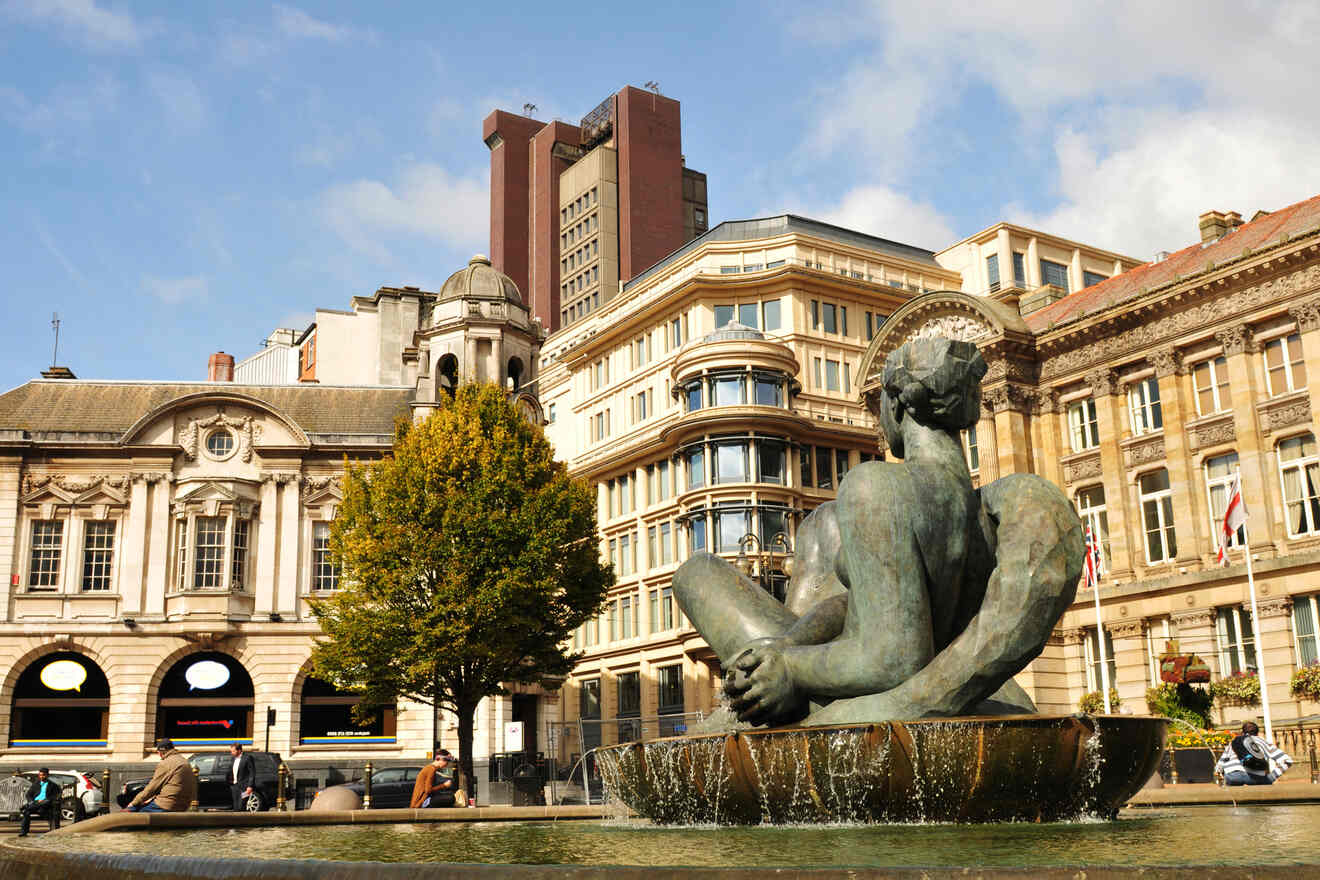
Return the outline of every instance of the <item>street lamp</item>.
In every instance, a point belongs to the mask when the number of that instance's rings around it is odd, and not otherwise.
[[[782,531],[772,537],[768,548],[763,548],[759,537],[753,533],[746,534],[738,541],[739,551],[734,564],[746,577],[755,578],[762,589],[774,594],[774,583],[771,575],[776,567],[775,553],[782,555],[777,568],[787,576],[791,576],[793,563],[793,554],[786,536]],[[751,555],[746,552],[749,544],[755,549]],[[782,601],[783,597],[775,596]]]

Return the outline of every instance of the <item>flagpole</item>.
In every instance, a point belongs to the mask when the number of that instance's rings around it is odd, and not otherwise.
[[[1265,672],[1264,651],[1259,624],[1259,617],[1250,546],[1244,531],[1244,547],[1248,578],[1253,633],[1257,659],[1257,675],[1259,683],[1266,742],[1273,743],[1271,713]]]
[[[1108,664],[1105,647],[1105,635],[1103,627],[1099,594],[1099,585],[1098,571],[1093,586],[1097,628],[1097,642],[1100,662],[1103,703],[1105,714],[1112,714],[1110,700],[1110,687],[1108,671]],[[1268,729],[1268,712],[1266,716]]]

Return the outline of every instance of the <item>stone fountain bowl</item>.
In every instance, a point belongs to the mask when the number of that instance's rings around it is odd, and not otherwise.
[[[776,728],[668,738],[603,747],[596,752],[602,779],[612,795],[641,815],[663,824],[778,824],[816,822],[956,822],[1055,821],[1090,815],[1110,817],[1154,774],[1166,745],[1167,719],[1141,716],[1021,716],[951,718],[830,727]]]

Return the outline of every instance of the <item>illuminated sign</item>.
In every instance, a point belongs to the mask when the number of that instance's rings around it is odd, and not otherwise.
[[[69,660],[58,660],[45,665],[40,674],[40,680],[43,685],[52,690],[58,691],[79,690],[87,678],[87,670],[79,663]]]
[[[221,663],[211,660],[204,660],[192,664],[186,671],[184,676],[191,690],[212,690],[218,688],[227,683],[230,677],[230,670]]]

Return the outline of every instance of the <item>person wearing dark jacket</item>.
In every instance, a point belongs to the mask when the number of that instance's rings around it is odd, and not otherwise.
[[[245,801],[253,793],[255,786],[255,770],[252,756],[244,753],[242,745],[234,742],[230,747],[230,752],[232,759],[229,771],[229,779],[234,811],[243,811],[245,807]]]
[[[41,767],[38,772],[38,778],[30,787],[27,793],[28,802],[20,808],[20,828],[18,836],[28,836],[32,815],[45,816],[49,819],[51,829],[59,828],[61,792],[60,787],[49,779],[49,770]]]

